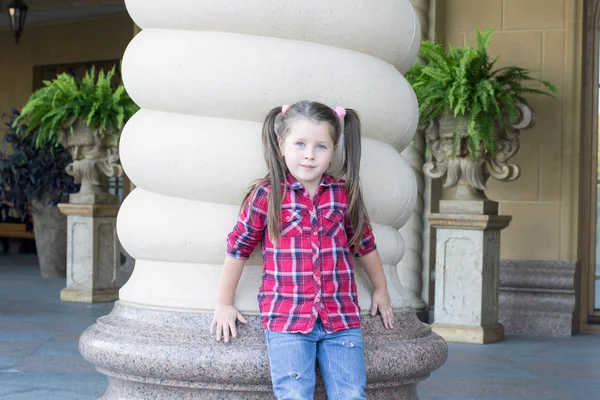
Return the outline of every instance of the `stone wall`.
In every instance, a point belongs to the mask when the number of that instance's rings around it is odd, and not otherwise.
[[[579,178],[579,140],[582,14],[583,0],[448,0],[446,14],[446,41],[453,46],[476,45],[475,29],[496,28],[489,50],[492,56],[501,56],[497,66],[515,65],[535,70],[532,76],[550,81],[559,88],[559,94],[553,99],[539,96],[531,97],[531,105],[537,116],[536,128],[522,132],[520,151],[512,161],[521,167],[522,175],[518,180],[508,183],[492,180],[488,182],[488,197],[500,202],[500,213],[513,216],[512,224],[502,233],[502,258],[536,260],[575,260],[577,256],[578,182]]]
[[[41,26],[26,26],[19,44],[15,44],[11,30],[0,30],[0,116],[14,108],[20,109],[32,93],[33,81],[33,66],[114,59],[120,59],[133,35],[133,23],[127,14],[120,16]],[[0,142],[2,139],[4,129],[0,129]]]

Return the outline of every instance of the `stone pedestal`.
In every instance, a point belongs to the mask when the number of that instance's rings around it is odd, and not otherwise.
[[[442,201],[439,208],[442,212],[466,210],[470,211],[481,210],[479,214],[440,213],[429,215],[431,226],[437,228],[436,265],[435,308],[433,331],[439,334],[447,341],[473,343],[486,343],[502,341],[504,337],[504,329],[498,322],[498,303],[500,239],[500,230],[506,228],[512,217],[483,214],[484,210],[494,209],[494,202],[482,201],[460,202],[454,201],[450,203]]]
[[[119,286],[120,246],[117,239],[116,230],[116,217],[120,205],[76,204],[67,203],[57,205],[62,213],[67,215],[67,287],[61,291],[60,296],[62,301],[84,302],[88,303],[113,301],[119,298]]]
[[[119,300],[110,314],[99,319],[97,323],[82,334],[80,349],[83,357],[94,364],[99,371],[109,376],[109,388],[102,399],[159,399],[226,400],[231,399],[256,400],[273,399],[264,333],[259,316],[247,315],[248,324],[239,326],[239,337],[230,344],[217,343],[205,328],[210,324],[213,315],[206,313],[189,313],[143,307]],[[380,317],[364,316],[362,321],[367,369],[367,398],[371,400],[388,400],[392,399],[417,400],[416,384],[445,362],[448,348],[442,338],[432,334],[429,326],[419,322],[413,310],[395,311],[396,331],[388,331],[383,328]],[[326,400],[326,394],[322,379],[318,373],[315,400]]]

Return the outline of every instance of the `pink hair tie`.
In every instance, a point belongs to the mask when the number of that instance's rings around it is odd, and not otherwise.
[[[335,111],[339,118],[345,118],[346,114],[346,112],[345,108],[339,106],[335,108]]]
[[[282,106],[282,110],[281,111],[282,115],[286,115],[285,114],[289,109],[292,106],[288,104]]]

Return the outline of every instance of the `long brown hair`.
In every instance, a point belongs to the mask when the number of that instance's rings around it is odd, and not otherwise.
[[[301,119],[310,121],[314,123],[325,123],[329,125],[333,143],[337,146],[342,132],[340,119],[334,110],[321,103],[304,100],[294,104],[282,115],[282,106],[276,107],[269,111],[263,124],[262,137],[264,156],[268,171],[267,175],[262,179],[252,184],[245,195],[241,206],[242,210],[259,187],[269,182],[271,187],[268,199],[267,227],[271,240],[275,242],[280,235],[280,226],[281,204],[287,189],[286,181],[287,167],[280,148],[279,143],[284,141],[289,134],[294,123]],[[354,235],[349,243],[350,247],[359,245],[363,235],[363,229],[367,214],[362,195],[359,175],[361,154],[361,125],[359,117],[355,110],[347,108],[344,120],[343,158],[338,174],[346,179],[345,189],[348,200],[348,207],[347,214],[353,227]],[[276,127],[276,118],[281,115],[281,122]]]

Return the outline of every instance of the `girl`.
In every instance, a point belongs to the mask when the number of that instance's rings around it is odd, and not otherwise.
[[[313,399],[315,383],[315,359],[319,363],[329,399],[365,399],[366,377],[360,321],[360,310],[353,270],[353,254],[359,258],[373,286],[371,316],[379,311],[386,329],[393,329],[393,315],[385,277],[363,201],[359,179],[361,149],[360,122],[356,111],[339,107],[334,110],[318,102],[302,101],[290,106],[276,107],[269,112],[264,123],[262,137],[268,175],[250,188],[242,204],[239,220],[227,239],[227,249],[211,331],[216,328],[216,340],[237,338],[236,321],[248,323],[233,305],[234,296],[245,262],[261,240],[264,265],[258,299],[269,355],[272,383],[277,399]],[[335,178],[326,172],[330,166],[342,132],[340,119],[344,120],[344,153],[341,170],[347,181]],[[276,130],[275,121],[280,114],[281,121]]]

